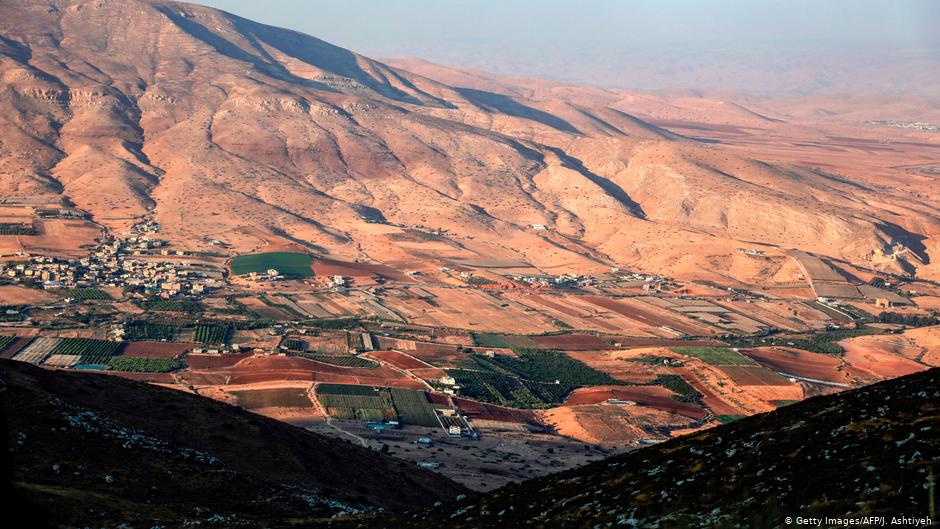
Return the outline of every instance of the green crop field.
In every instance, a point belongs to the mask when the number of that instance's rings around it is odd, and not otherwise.
[[[123,343],[110,341],[78,338],[65,338],[49,353],[52,355],[77,355],[81,356],[81,364],[101,364],[105,365],[115,356]]]
[[[372,368],[379,367],[377,363],[367,359],[351,355],[334,355],[307,353],[297,353],[291,352],[292,355],[328,364],[342,367],[359,368]]]
[[[231,262],[232,272],[237,275],[245,275],[253,272],[263,273],[270,269],[275,269],[281,274],[288,276],[309,277],[314,275],[312,268],[313,257],[309,254],[292,252],[272,252],[265,253],[241,255],[234,258]]]
[[[209,345],[215,345],[224,344],[232,330],[232,327],[220,325],[202,324],[195,327],[195,338],[196,342]]]
[[[111,299],[108,294],[99,289],[93,288],[78,288],[74,289],[67,290],[67,297],[79,300],[106,300]]]
[[[192,313],[201,311],[201,306],[197,301],[187,299],[173,300],[154,299],[137,303],[144,309],[161,312],[181,312]]]
[[[125,332],[124,336],[126,340],[137,340],[172,341],[176,334],[177,329],[172,326],[158,323],[154,323],[143,321],[133,321],[125,324],[124,328]]]
[[[572,386],[559,384],[557,388],[550,389],[545,386],[553,385],[536,382],[525,382],[515,377],[495,372],[475,371],[457,369],[447,371],[455,380],[460,387],[460,396],[476,400],[514,408],[539,409],[551,407],[552,404],[561,402],[566,394],[572,390]]]
[[[16,336],[0,336],[0,351],[10,346],[17,338]]]
[[[183,364],[177,360],[151,358],[120,356],[112,356],[103,364],[108,366],[114,371],[165,373],[173,371],[182,368]]]
[[[432,427],[439,426],[439,424],[434,408],[430,403],[425,392],[405,389],[393,388],[389,388],[389,392],[391,396],[394,407],[401,423],[407,425],[414,425]]]
[[[700,359],[707,364],[719,366],[756,366],[757,364],[752,360],[739,354],[730,348],[718,347],[689,346],[685,347],[676,347],[672,348],[673,352]]]
[[[398,420],[388,389],[369,386],[361,386],[338,384],[319,384],[316,391],[318,399],[330,415],[340,419],[371,421]]]
[[[480,356],[475,359],[490,362],[525,380],[553,383],[557,381],[570,386],[603,385],[615,385],[623,383],[606,374],[566,355],[562,352],[553,350],[531,349],[516,349],[516,357],[505,355],[497,355],[491,358]]]

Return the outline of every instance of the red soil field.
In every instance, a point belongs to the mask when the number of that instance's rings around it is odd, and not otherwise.
[[[630,387],[612,386],[599,386],[588,388],[580,388],[571,393],[564,403],[565,406],[571,406],[603,403],[609,399],[615,399],[632,401],[640,405],[695,419],[702,419],[708,412],[696,404],[679,402],[672,398],[673,393],[665,388],[657,386]]]
[[[762,385],[775,386],[788,386],[792,384],[785,378],[774,372],[762,367],[746,366],[722,366],[718,368],[729,376],[735,383],[744,386],[758,386]]]
[[[447,407],[451,407],[453,405],[449,396],[444,394],[428,392],[427,394],[429,401],[432,405]]]
[[[368,354],[370,356],[388,363],[398,368],[407,370],[414,369],[421,369],[432,368],[434,367],[409,355],[396,351],[373,351]]]
[[[537,426],[544,426],[544,424],[535,412],[530,410],[522,410],[506,408],[499,406],[456,397],[454,397],[453,402],[461,412],[473,419],[527,424]]]
[[[842,362],[839,358],[831,356],[794,349],[765,347],[751,350],[742,351],[744,355],[753,359],[762,365],[774,371],[795,375],[801,377],[831,382],[844,383],[850,382],[840,370]]]
[[[184,357],[184,362],[189,368],[194,370],[213,369],[217,369],[231,367],[241,361],[251,357],[251,353],[244,353],[240,354],[223,354],[217,355],[189,354]]]
[[[587,334],[565,334],[563,335],[541,336],[534,336],[530,338],[543,347],[577,351],[610,349],[611,345],[605,340],[599,337]]]
[[[177,357],[182,353],[193,348],[195,344],[183,343],[161,342],[127,342],[122,352],[123,355],[137,357],[152,358],[171,359]]]
[[[358,263],[347,262],[324,258],[318,258],[314,260],[312,267],[316,275],[321,276],[328,276],[339,275],[349,277],[365,277],[380,276],[393,279],[403,279],[403,275],[394,269],[380,264]]]
[[[678,368],[675,373],[681,375],[686,382],[703,395],[702,400],[708,409],[717,415],[741,415],[742,411],[723,400],[715,393],[698,379],[695,375],[686,368]]]

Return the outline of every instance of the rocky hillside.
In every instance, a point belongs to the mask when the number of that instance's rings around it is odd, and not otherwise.
[[[478,529],[497,527],[584,528],[638,527],[643,528],[764,528],[787,527],[786,517],[926,516],[935,509],[931,484],[940,470],[940,368],[834,395],[814,398],[775,411],[602,461],[578,469],[506,487],[479,497],[470,497],[404,518],[397,526],[421,528],[449,527]],[[387,527],[386,521],[363,520],[349,524],[353,527]]]
[[[151,527],[278,527],[295,523],[313,525],[338,513],[396,511],[453,499],[466,490],[444,477],[346,442],[326,437],[205,398],[112,376],[46,371],[23,363],[1,360],[0,365],[0,414],[4,438],[5,498],[17,498],[7,504],[29,514],[32,527]]]
[[[454,259],[524,260],[551,272],[602,270],[614,263],[670,273],[709,270],[711,280],[744,272],[713,269],[722,256],[733,256],[739,246],[756,242],[802,249],[901,272],[929,266],[940,224],[935,208],[896,189],[862,184],[837,174],[791,165],[762,163],[663,130],[622,110],[630,95],[576,89],[510,90],[458,77],[454,86],[378,62],[303,34],[267,26],[202,6],[159,0],[5,0],[0,5],[0,184],[4,197],[61,197],[92,213],[96,222],[119,229],[141,215],[153,215],[177,247],[208,250],[210,238],[222,240],[239,252],[288,241],[343,258],[397,263]],[[443,240],[415,244],[404,230],[414,226],[444,230]],[[549,225],[551,234],[533,232],[531,224]]]

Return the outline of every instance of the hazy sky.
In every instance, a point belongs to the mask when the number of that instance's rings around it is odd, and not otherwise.
[[[370,56],[415,56],[454,66],[471,66],[502,72],[585,82],[590,73],[605,68],[643,67],[637,54],[642,52],[644,61],[656,60],[658,52],[675,63],[679,53],[706,53],[717,50],[719,59],[756,50],[789,50],[798,61],[808,48],[813,53],[846,52],[861,58],[870,51],[901,48],[929,49],[933,58],[940,56],[940,0],[502,0],[271,0],[204,0],[198,1],[263,23],[295,29]],[[566,66],[579,62],[590,63],[579,72]],[[700,55],[692,66],[701,67],[704,59]],[[598,75],[600,85],[614,82]]]

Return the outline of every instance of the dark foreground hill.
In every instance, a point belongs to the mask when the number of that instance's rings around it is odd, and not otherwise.
[[[3,452],[5,470],[12,470],[4,481],[5,527],[41,527],[45,525],[76,527],[182,527],[278,527],[297,523],[308,527],[336,514],[372,510],[405,510],[452,499],[465,489],[441,476],[344,441],[329,438],[202,397],[109,376],[47,371],[26,364],[2,360],[0,364],[0,414],[6,447]],[[12,521],[11,506],[30,514],[26,525],[5,525]]]
[[[482,496],[471,497],[391,522],[386,519],[368,519],[350,523],[350,527],[469,528],[672,528],[752,528],[797,527],[786,523],[786,517],[834,517],[887,516],[886,526],[891,526],[891,516],[926,517],[936,508],[931,504],[933,478],[940,472],[940,368],[840,394],[810,399],[776,411],[557,474],[506,487]],[[839,521],[822,522],[819,527],[840,526]]]

